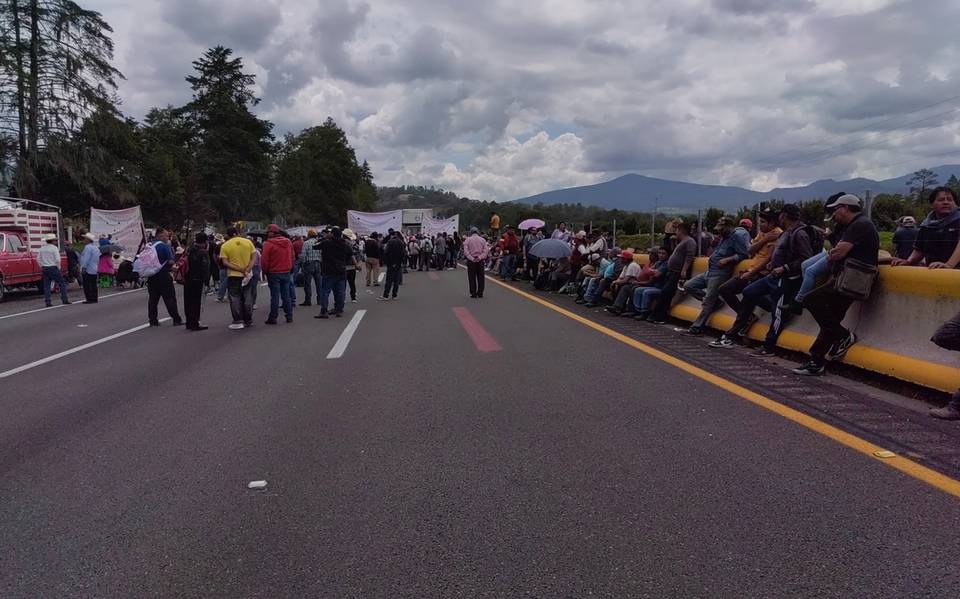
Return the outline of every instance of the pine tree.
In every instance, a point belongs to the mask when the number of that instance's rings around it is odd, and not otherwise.
[[[112,29],[98,12],[84,9],[71,0],[5,0],[0,6],[0,127],[15,134],[17,172],[15,186],[20,194],[30,198],[36,195],[38,171],[47,157],[44,150],[55,135],[65,139],[78,131],[86,119],[98,112],[117,114],[115,91],[122,74],[110,64],[113,54]]]
[[[907,182],[911,193],[914,197],[915,201],[918,205],[922,205],[926,198],[926,190],[936,186],[938,183],[938,178],[936,174],[932,169],[924,168],[913,173]]]
[[[197,143],[196,158],[197,198],[200,204],[212,210],[223,223],[250,217],[268,216],[271,202],[271,178],[272,124],[253,115],[249,108],[259,102],[251,90],[256,77],[243,73],[242,58],[232,58],[232,50],[219,46],[209,50],[193,64],[196,74],[186,78],[194,91],[193,100],[186,108],[196,128]]]

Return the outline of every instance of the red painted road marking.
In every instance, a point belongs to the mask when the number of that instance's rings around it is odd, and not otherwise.
[[[501,351],[502,347],[498,343],[483,327],[470,312],[466,307],[454,307],[453,310],[460,323],[472,340],[479,351],[484,352],[492,352]]]
[[[439,280],[439,276],[434,272],[430,271],[432,272],[428,272],[428,276],[431,280],[435,281]]]

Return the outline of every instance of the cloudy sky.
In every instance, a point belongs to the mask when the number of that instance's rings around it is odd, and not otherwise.
[[[184,77],[205,48],[221,43],[234,49],[258,80],[259,114],[275,123],[280,133],[318,124],[330,115],[346,130],[361,159],[370,160],[378,185],[413,184],[434,185],[479,199],[507,200],[552,189],[602,181],[629,172],[696,182],[741,185],[759,190],[826,178],[895,176],[926,166],[960,162],[960,48],[949,24],[960,23],[960,2],[953,0],[549,0],[462,2],[426,0],[80,0],[83,6],[100,11],[115,29],[117,65],[127,78],[120,91],[125,112],[140,119],[151,106],[182,103],[190,97]]]

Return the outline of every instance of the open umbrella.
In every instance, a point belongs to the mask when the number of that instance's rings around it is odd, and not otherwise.
[[[558,239],[545,239],[534,244],[528,252],[534,256],[545,259],[555,259],[569,257],[572,253],[572,249],[569,244]]]
[[[530,218],[523,221],[518,225],[518,230],[525,231],[531,228],[535,228],[540,229],[544,228],[545,222],[542,220],[534,218]]]

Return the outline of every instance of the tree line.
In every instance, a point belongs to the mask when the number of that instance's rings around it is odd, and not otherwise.
[[[211,222],[226,223],[238,220],[279,220],[291,223],[343,222],[347,209],[372,209],[377,199],[371,169],[366,162],[360,163],[343,130],[332,120],[276,139],[273,125],[251,111],[260,102],[253,92],[256,77],[244,72],[243,62],[228,47],[214,46],[193,62],[193,72],[185,76],[193,98],[183,106],[154,107],[141,123],[122,114],[116,88],[123,75],[113,65],[112,29],[100,14],[68,0],[4,0],[0,7],[0,181],[7,195],[58,205],[68,215],[84,215],[91,206],[110,210],[140,204],[148,222],[177,226]]]

